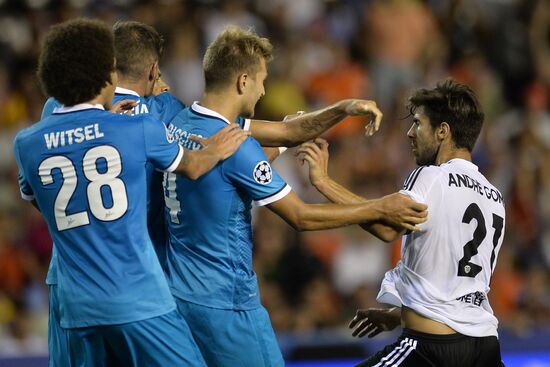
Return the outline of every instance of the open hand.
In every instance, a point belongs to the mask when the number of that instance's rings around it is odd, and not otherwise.
[[[350,116],[367,116],[368,122],[365,128],[365,136],[371,136],[379,130],[381,122],[383,115],[379,109],[374,101],[357,99],[344,100],[346,104],[345,108],[345,112]]]
[[[397,308],[383,309],[373,308],[357,310],[356,315],[351,321],[348,327],[351,329],[355,328],[352,332],[352,336],[357,337],[362,337],[366,335],[371,338],[377,335],[383,331],[387,331],[392,330],[400,324],[400,309],[396,307]]]

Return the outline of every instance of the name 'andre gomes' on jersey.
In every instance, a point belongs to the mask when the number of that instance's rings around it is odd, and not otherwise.
[[[63,131],[51,132],[44,134],[44,137],[48,151],[49,149],[56,148],[59,146],[71,145],[74,143],[81,143],[85,141],[92,140],[103,137],[104,135],[99,128],[99,123],[93,124]]]
[[[476,191],[481,195],[485,195],[487,199],[491,199],[496,202],[501,203],[503,202],[503,197],[501,193],[493,188],[488,187],[482,184],[481,183],[465,174],[449,173],[449,178],[448,187],[462,187],[470,189]]]

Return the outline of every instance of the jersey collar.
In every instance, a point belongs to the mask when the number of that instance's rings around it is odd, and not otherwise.
[[[465,166],[469,166],[475,169],[476,170],[478,170],[478,166],[473,163],[473,162],[460,158],[454,158],[446,162],[448,164],[456,164]]]
[[[132,95],[139,97],[141,96],[136,92],[132,90],[120,87],[117,86],[115,90],[115,94],[119,94]]]
[[[225,117],[218,113],[212,110],[207,108],[200,105],[198,101],[194,101],[191,107],[192,111],[193,111],[199,114],[220,119],[229,125],[231,124]]]
[[[64,105],[54,108],[53,113],[57,114],[66,113],[84,110],[91,109],[96,109],[105,110],[104,106],[100,104],[93,104],[83,103],[67,107],[63,106]]]

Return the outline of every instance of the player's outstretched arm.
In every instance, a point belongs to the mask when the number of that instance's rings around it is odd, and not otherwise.
[[[262,146],[279,147],[283,146],[288,147],[295,146],[304,142],[315,138],[348,116],[364,116],[367,120],[366,131],[366,135],[371,135],[378,131],[383,115],[376,105],[374,101],[355,99],[346,99],[338,102],[326,108],[308,113],[298,114],[284,122],[275,122],[256,120],[251,120],[250,130],[254,138],[259,141]]]
[[[238,124],[232,124],[225,127],[209,138],[201,140],[205,148],[201,150],[185,150],[184,155],[175,171],[193,180],[197,179],[214,167],[218,162],[227,158],[233,154],[246,139],[251,134],[241,129]]]
[[[367,198],[356,195],[330,178],[327,171],[329,157],[328,148],[328,143],[323,139],[317,138],[315,141],[302,144],[297,150],[296,154],[300,156],[302,163],[307,162],[309,166],[309,178],[314,187],[329,200],[334,203],[345,204],[357,204],[367,202]],[[403,232],[404,228],[397,227],[387,224],[387,222],[380,222],[376,223],[365,223],[359,225],[365,230],[382,240],[387,242],[391,242]],[[426,206],[415,202],[411,199],[404,195],[398,194],[392,194],[395,200],[402,200],[406,203],[410,204],[414,214],[418,214],[424,217]]]
[[[389,331],[395,329],[400,323],[401,310],[398,306],[393,308],[385,309],[376,308],[362,309],[357,310],[355,317],[351,321],[349,325],[349,329],[354,329],[352,332],[352,336],[357,337],[362,337],[366,335],[371,338],[377,335],[383,331]]]
[[[329,229],[355,224],[381,222],[407,230],[414,231],[420,230],[417,225],[426,221],[427,215],[425,211],[426,206],[413,201],[400,194],[389,195],[379,199],[366,201],[362,203],[345,205],[341,204],[306,204],[292,191],[283,198],[268,205],[269,209],[275,212],[294,228],[299,231]]]

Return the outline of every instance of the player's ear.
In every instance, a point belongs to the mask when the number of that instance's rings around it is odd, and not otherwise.
[[[446,139],[451,137],[451,132],[449,124],[446,122],[442,122],[438,127],[436,131],[437,136],[440,141],[442,141]]]
[[[149,69],[149,73],[148,77],[149,81],[155,81],[158,77],[158,71],[159,73],[158,66],[158,62],[156,62],[152,64]]]
[[[238,94],[244,94],[245,88],[246,90],[247,82],[249,77],[248,74],[244,73],[238,76],[237,83],[237,90]]]

